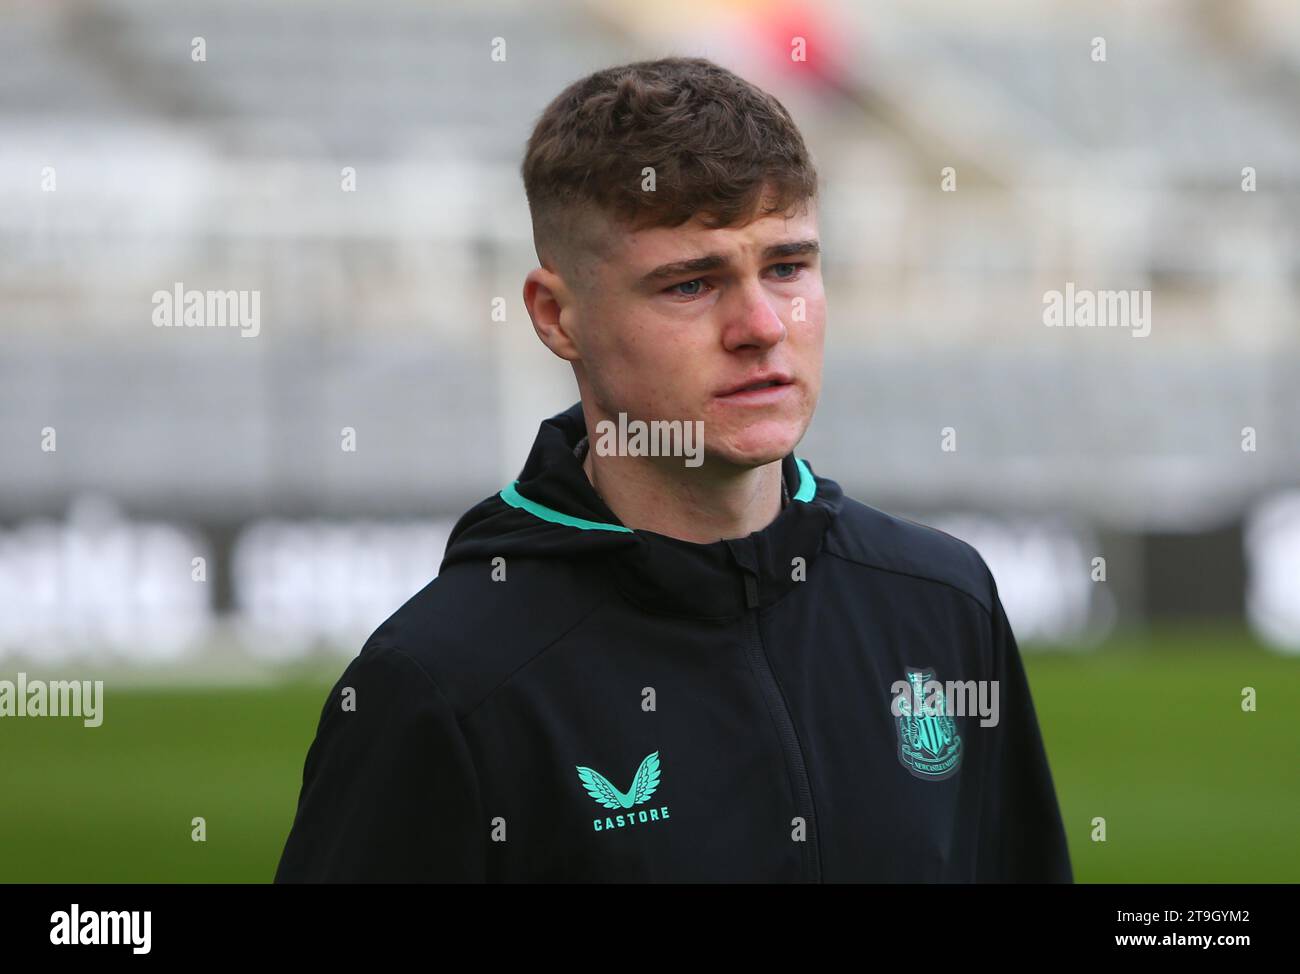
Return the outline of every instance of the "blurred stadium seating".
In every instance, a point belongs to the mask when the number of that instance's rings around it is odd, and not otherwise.
[[[515,475],[539,421],[577,398],[570,371],[533,336],[518,292],[534,255],[517,165],[534,116],[569,81],[600,66],[668,52],[711,55],[776,92],[798,118],[820,167],[830,332],[822,407],[799,453],[866,503],[981,536],[1019,630],[1031,644],[1093,643],[1112,626],[1204,613],[1241,617],[1250,605],[1251,564],[1262,565],[1272,644],[1300,650],[1300,584],[1286,555],[1254,556],[1243,544],[1251,512],[1300,484],[1300,125],[1293,102],[1300,71],[1300,18],[1287,2],[1083,8],[1071,3],[832,3],[807,7],[816,70],[793,69],[779,32],[801,24],[770,4],[668,3],[661,18],[620,3],[99,2],[0,5],[0,434],[5,456],[0,508],[0,656],[48,661],[100,655],[191,660],[230,642],[256,657],[278,638],[296,654],[319,642],[343,653],[436,570],[446,530],[459,512]],[[263,327],[254,341],[224,329],[153,328],[151,294],[175,285],[260,291]],[[1152,290],[1152,334],[1138,341],[1123,329],[1045,329],[1042,295],[1065,286]],[[134,572],[77,567],[68,539],[112,538]],[[360,570],[329,532],[372,538],[373,563]],[[1272,537],[1300,543],[1298,518],[1274,514]],[[1100,588],[1088,574],[1097,555],[1120,567]],[[207,581],[195,596],[190,556],[209,558]],[[357,453],[338,449],[342,428],[356,429]],[[957,430],[957,452],[938,449],[943,427]],[[38,449],[44,428],[58,430],[57,452]],[[1107,61],[1089,58],[1093,37],[1107,39]],[[1241,450],[1242,428],[1257,430],[1257,451]],[[940,190],[943,167],[954,168],[957,192]],[[1242,168],[1255,169],[1258,189],[1242,192]],[[355,170],[356,191],[341,191],[344,167]],[[504,298],[506,321],[492,320],[492,299]],[[171,540],[148,544],[146,523]],[[669,14],[690,9],[689,30]]]

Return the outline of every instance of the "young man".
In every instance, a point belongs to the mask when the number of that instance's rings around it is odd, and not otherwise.
[[[565,90],[539,119],[522,166],[540,265],[527,276],[523,297],[541,342],[572,365],[582,400],[544,422],[518,479],[467,512],[455,526],[438,577],[374,632],[326,700],[276,881],[1072,881],[1063,827],[1020,656],[988,568],[967,543],[857,503],[795,453],[819,399],[825,315],[815,206],[817,178],[798,130],[777,100],[706,60],[672,58],[600,71]]]

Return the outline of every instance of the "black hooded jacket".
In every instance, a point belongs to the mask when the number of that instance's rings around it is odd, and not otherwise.
[[[307,757],[301,795],[275,881],[664,882],[1071,882],[1072,876],[1062,821],[1020,656],[990,573],[977,551],[959,539],[857,503],[791,453],[781,463],[789,501],[769,526],[744,538],[697,544],[623,526],[593,490],[574,451],[586,433],[580,403],[544,422],[518,481],[465,512],[454,528],[438,576],[376,630],[329,694]],[[926,681],[997,681],[997,723],[986,726],[963,688],[951,699]]]

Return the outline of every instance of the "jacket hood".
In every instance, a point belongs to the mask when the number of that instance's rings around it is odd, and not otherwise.
[[[627,599],[656,614],[727,618],[778,601],[806,576],[823,546],[825,535],[841,510],[842,492],[834,481],[816,476],[807,462],[790,453],[782,459],[782,474],[791,500],[772,523],[744,538],[698,544],[623,525],[593,489],[574,450],[587,432],[580,402],[543,421],[518,479],[467,511],[453,528],[439,573],[461,562],[485,562],[494,557],[573,560],[590,559],[594,567],[607,573]]]

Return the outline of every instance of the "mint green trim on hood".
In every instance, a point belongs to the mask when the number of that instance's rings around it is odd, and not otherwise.
[[[518,493],[516,487],[518,479],[499,492],[499,496],[510,506],[521,509],[543,520],[550,522],[586,530],[603,530],[619,532],[633,533],[631,529],[622,525],[593,521],[564,514],[547,506],[531,500]]]
[[[633,533],[632,529],[622,525],[604,522],[598,522],[565,514],[538,502],[526,498],[516,490],[517,479],[500,491],[499,495],[504,502],[512,507],[523,510],[545,521],[586,530],[602,530],[618,532]],[[816,481],[804,460],[796,457],[795,462],[800,475],[800,485],[792,500],[803,502],[810,502],[816,494]]]
[[[802,459],[795,457],[795,462],[800,474],[800,485],[793,499],[794,501],[808,502],[812,500],[816,492],[816,482],[809,468]]]

